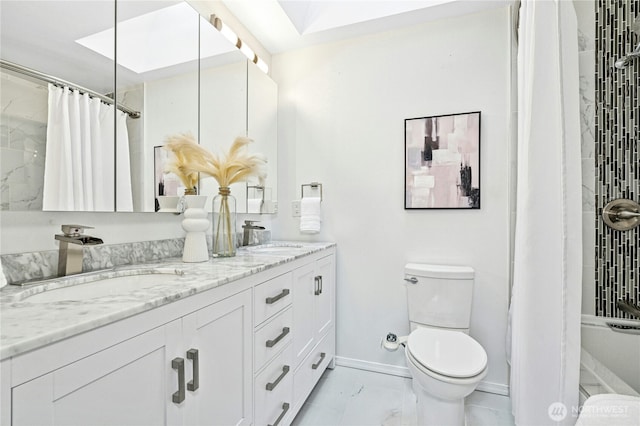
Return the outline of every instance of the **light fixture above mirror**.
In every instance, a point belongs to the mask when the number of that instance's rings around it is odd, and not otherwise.
[[[251,47],[245,42],[240,39],[235,32],[218,17],[213,13],[210,18],[211,24],[228,40],[234,45],[251,61],[262,71],[266,74],[268,74],[269,68],[265,61],[257,55]]]

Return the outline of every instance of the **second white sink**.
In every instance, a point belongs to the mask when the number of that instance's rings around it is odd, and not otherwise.
[[[253,247],[250,246],[245,248],[248,251],[254,253],[281,253],[294,251],[303,247],[302,245],[294,244],[281,245],[271,244],[262,245]]]

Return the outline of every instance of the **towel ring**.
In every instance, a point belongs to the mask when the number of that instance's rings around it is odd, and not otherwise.
[[[302,184],[301,187],[301,195],[303,199],[304,197],[304,187],[310,187],[313,189],[317,189],[319,186],[320,190],[320,201],[322,201],[323,200],[322,183],[316,182],[312,182],[308,184]]]

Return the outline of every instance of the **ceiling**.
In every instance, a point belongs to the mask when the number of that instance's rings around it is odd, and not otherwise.
[[[107,1],[4,1],[0,0],[0,34],[2,58],[104,93],[113,92],[113,27],[115,18],[113,4]],[[262,45],[269,53],[274,54],[315,44],[345,39],[507,5],[515,0],[221,0],[227,8]],[[132,1],[121,1],[118,10],[118,82],[121,87],[195,70],[198,66],[197,58],[206,50],[206,66],[219,65],[243,56],[209,24],[200,25],[204,29],[199,52],[197,34],[178,25],[176,21],[189,23],[192,30],[197,28],[198,13],[189,7],[182,11],[194,17],[167,14],[169,10],[182,7],[182,0]],[[86,36],[106,34],[106,47],[87,49]],[[179,42],[188,35],[191,41]],[[148,22],[138,22],[144,17],[149,18]]]
[[[222,0],[224,4],[232,13],[270,53],[274,54],[315,44],[340,40],[417,24],[423,22],[467,14],[511,4],[515,0],[329,0]]]

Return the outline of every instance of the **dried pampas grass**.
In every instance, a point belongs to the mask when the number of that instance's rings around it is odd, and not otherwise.
[[[190,134],[168,137],[164,148],[173,153],[172,159],[165,165],[164,173],[174,173],[181,181],[188,191],[196,187],[198,180],[198,172],[192,168],[190,158],[193,157],[193,153],[189,153],[192,144],[188,142],[192,141],[196,146],[194,138]],[[185,149],[180,149],[183,145]]]
[[[179,176],[187,188],[193,188],[197,182],[197,173],[202,173],[215,179],[221,187],[228,187],[234,183],[244,181],[253,176],[257,177],[263,186],[267,173],[267,158],[260,154],[250,154],[246,148],[252,140],[245,137],[237,137],[226,154],[219,156],[213,154],[197,143],[191,134],[181,134],[167,138],[164,148],[174,153],[174,160],[168,164],[165,171],[172,172]]]
[[[229,186],[234,183],[245,181],[250,177],[254,176],[259,179],[259,183],[262,187],[267,174],[267,158],[260,154],[252,154],[248,152],[247,146],[252,140],[245,137],[237,137],[226,154],[218,155],[213,154],[198,144],[191,134],[181,134],[167,138],[164,148],[173,153],[173,160],[165,170],[176,173],[188,188],[194,188],[197,181],[198,172],[213,177],[219,184],[221,198],[217,213],[217,219],[214,211],[214,253],[220,256],[233,256],[235,252],[235,219],[231,218],[232,209],[228,204]]]

